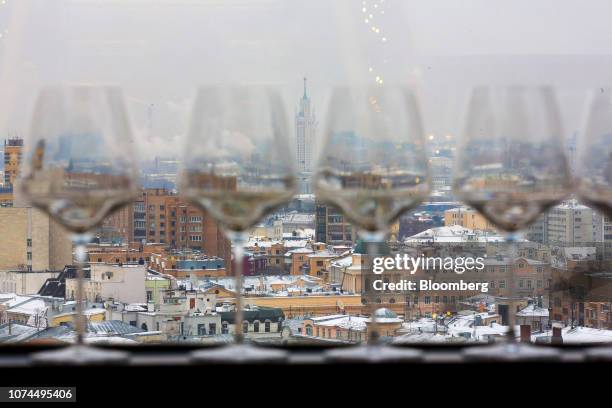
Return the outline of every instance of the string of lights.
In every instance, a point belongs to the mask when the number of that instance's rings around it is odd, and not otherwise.
[[[0,28],[0,44],[5,39],[8,34],[8,29],[1,27]],[[3,9],[7,6],[8,0],[0,0],[0,14],[2,13]]]
[[[372,35],[376,36],[376,41],[383,43],[387,43],[388,39],[383,26],[382,18],[385,14],[386,8],[385,0],[379,0],[367,1],[363,0],[361,10],[364,17],[363,22],[368,28]],[[379,69],[371,64],[367,70],[377,84],[381,85],[385,82],[383,76]]]

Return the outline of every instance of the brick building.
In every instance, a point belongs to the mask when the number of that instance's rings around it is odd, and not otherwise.
[[[163,189],[144,189],[138,199],[133,203],[120,210],[105,220],[103,231],[110,236],[118,235],[126,242],[136,242],[157,243],[166,245],[172,249],[200,251],[209,256],[216,256],[226,260],[231,259],[231,243],[224,235],[218,223],[205,212],[175,194]],[[227,266],[232,265],[228,261]]]

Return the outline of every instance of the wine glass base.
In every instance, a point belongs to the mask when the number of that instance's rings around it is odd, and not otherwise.
[[[586,360],[596,362],[612,362],[612,346],[603,346],[601,347],[597,347],[590,349],[586,351]]]
[[[116,350],[107,350],[85,345],[73,345],[56,350],[52,350],[34,353],[31,357],[32,361],[36,364],[45,365],[106,365],[127,364],[129,359],[129,353]]]
[[[329,350],[325,352],[325,360],[336,363],[403,363],[418,362],[423,360],[423,353],[419,350],[395,347],[384,345],[371,345],[367,345],[359,346]]]
[[[553,348],[542,346],[536,346],[524,343],[505,343],[489,346],[476,346],[464,349],[462,354],[466,361],[481,362],[515,362],[558,361],[561,357],[561,352]]]
[[[289,355],[287,351],[263,347],[259,347],[247,344],[234,344],[211,349],[195,351],[191,353],[192,360],[199,363],[218,364],[283,364],[287,362]]]

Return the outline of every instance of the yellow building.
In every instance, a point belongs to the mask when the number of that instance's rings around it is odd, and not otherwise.
[[[308,272],[309,275],[321,278],[328,282],[329,276],[330,264],[332,260],[338,257],[338,255],[334,253],[324,249],[311,254],[307,255],[309,265]]]
[[[44,213],[30,207],[8,207],[0,209],[0,270],[33,270],[37,271],[52,270],[62,270],[64,266],[72,264],[72,244],[69,236],[65,230],[51,219]]]
[[[70,323],[71,325],[74,321],[75,311],[72,311],[64,313],[58,314],[50,318],[49,325],[50,327],[54,327]],[[93,309],[88,309],[84,311],[84,315],[88,321],[102,321],[106,320],[106,310],[99,308],[95,308]]]
[[[477,211],[468,207],[459,207],[444,211],[444,225],[449,226],[458,225],[468,229],[484,231],[495,231],[495,227],[483,216]]]
[[[363,304],[361,295],[351,295],[317,296],[310,295],[308,296],[282,296],[260,297],[248,297],[244,299],[244,304],[266,307],[281,308],[287,318],[306,316],[319,316],[343,313],[354,315],[366,314],[370,312],[369,306]],[[404,314],[405,302],[388,303],[384,301],[380,305],[381,308],[387,308],[398,314]]]
[[[289,251],[286,256],[290,257],[290,275],[302,275],[308,270],[309,266],[310,268],[308,255],[312,254],[314,251],[308,248],[300,248]]]

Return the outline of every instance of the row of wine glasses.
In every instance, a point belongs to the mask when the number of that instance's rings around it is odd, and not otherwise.
[[[77,297],[78,310],[82,312],[82,282],[87,234],[114,210],[134,199],[139,190],[132,135],[120,92],[113,88],[79,86],[43,89],[36,103],[22,176],[22,190],[26,198],[74,233],[77,258],[80,264]],[[197,95],[182,164],[183,168],[179,189],[182,194],[216,219],[234,242],[237,293],[240,293],[243,248],[247,231],[266,214],[296,194],[297,175],[284,106],[278,91],[270,87],[203,87]],[[423,128],[415,94],[402,87],[375,86],[371,87],[340,87],[333,91],[327,117],[327,124],[313,181],[317,198],[338,206],[360,230],[365,242],[379,242],[401,213],[417,206],[429,193],[429,175]],[[473,206],[502,231],[513,233],[526,227],[548,208],[572,192],[572,183],[562,145],[560,116],[553,91],[548,88],[502,88],[478,88],[473,92],[463,139],[456,160],[454,192],[465,202]],[[612,104],[606,92],[595,98],[587,131],[579,192],[588,201],[609,214],[612,174]],[[84,323],[81,316],[77,321],[79,346],[83,343]],[[236,321],[242,321],[241,298],[237,296]],[[236,342],[242,342],[242,324],[236,324]],[[372,326],[375,329],[375,312],[371,310]]]

